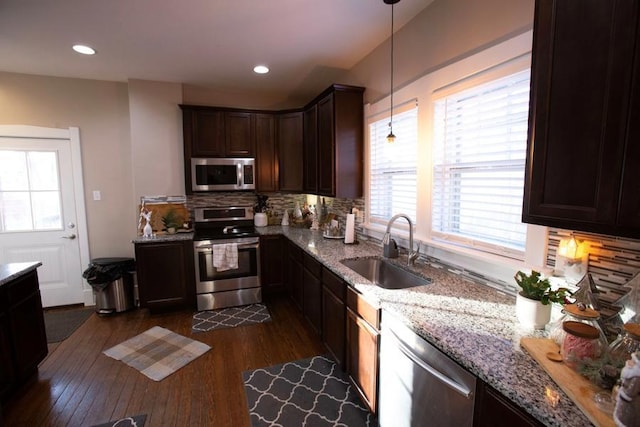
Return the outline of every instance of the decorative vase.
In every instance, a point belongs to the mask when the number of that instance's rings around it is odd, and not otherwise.
[[[539,301],[522,296],[519,292],[516,297],[516,315],[519,322],[526,327],[536,329],[544,329],[545,325],[550,322],[551,312],[551,304],[544,305]]]
[[[254,216],[254,225],[257,227],[262,227],[267,226],[268,222],[267,214],[265,213],[255,213]]]

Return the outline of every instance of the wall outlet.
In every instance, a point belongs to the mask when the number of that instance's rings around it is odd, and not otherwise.
[[[93,200],[96,201],[100,201],[101,199],[101,192],[98,190],[94,190],[93,193]]]

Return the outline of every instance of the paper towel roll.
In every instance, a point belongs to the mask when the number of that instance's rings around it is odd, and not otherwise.
[[[354,243],[355,237],[355,214],[347,214],[346,217],[345,236],[344,243],[349,244]]]

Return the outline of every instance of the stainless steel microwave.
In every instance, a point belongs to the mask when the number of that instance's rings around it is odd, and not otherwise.
[[[191,158],[191,167],[192,191],[223,191],[246,190],[255,190],[255,158]]]

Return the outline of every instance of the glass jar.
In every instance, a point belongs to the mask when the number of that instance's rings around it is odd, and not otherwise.
[[[631,354],[637,351],[640,351],[640,324],[628,323],[623,326],[623,332],[609,347],[609,354],[612,361],[616,363],[617,366],[622,367],[627,360],[631,359]]]
[[[608,341],[599,324],[600,314],[599,312],[580,303],[574,304],[565,304],[562,311],[563,315],[550,327],[549,338],[555,341],[560,347],[566,334],[562,324],[566,321],[573,321],[583,323],[592,326],[598,330],[600,334],[600,338],[601,342],[604,347],[608,347]]]
[[[561,347],[561,351],[563,362],[572,369],[577,370],[583,365],[599,358],[607,348],[606,341],[602,341],[602,333],[595,327],[585,323],[576,321],[565,321],[562,325],[565,335]]]

